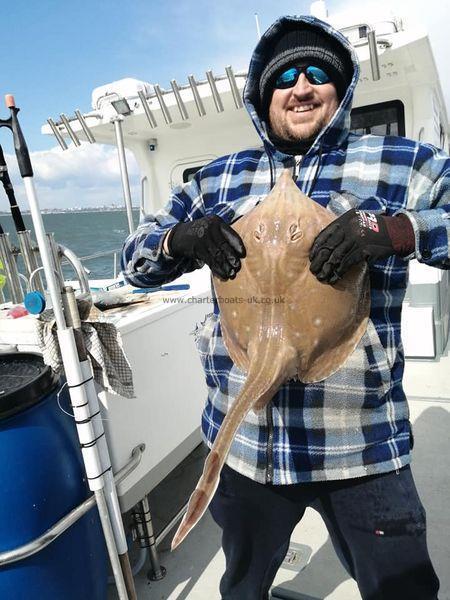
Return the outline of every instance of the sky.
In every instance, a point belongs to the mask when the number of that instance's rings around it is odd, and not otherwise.
[[[91,93],[94,88],[115,80],[130,77],[169,87],[171,78],[185,83],[188,73],[202,79],[206,70],[211,69],[217,74],[224,73],[225,66],[231,64],[235,71],[246,68],[257,40],[255,16],[257,12],[262,32],[283,14],[310,14],[311,1],[265,0],[231,0],[216,2],[209,0],[179,0],[172,2],[133,0],[126,4],[115,0],[79,0],[75,3],[64,0],[42,0],[32,3],[27,0],[17,0],[12,3],[1,0],[2,14],[0,96],[12,92],[21,111],[20,121],[31,153],[40,203],[43,208],[99,205],[123,202],[116,149],[107,146],[91,145],[62,152],[52,136],[43,136],[39,131],[49,116],[56,118],[62,112],[71,115],[77,107],[83,112],[91,111]],[[330,15],[344,11],[354,14],[358,10],[375,7],[393,11],[403,17],[405,23],[419,24],[428,31],[437,62],[450,116],[450,71],[448,67],[450,2],[437,0],[378,0],[328,0],[327,7]],[[19,203],[25,207],[26,201],[15,164],[10,133],[1,128],[0,137]],[[131,157],[129,166],[134,204],[139,204],[138,170]],[[0,190],[0,211],[6,207],[6,199]],[[8,116],[6,109],[0,108],[0,119]]]

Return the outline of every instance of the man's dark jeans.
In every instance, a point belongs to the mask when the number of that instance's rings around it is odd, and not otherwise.
[[[439,582],[430,560],[426,540],[426,515],[415,486],[409,464],[398,471],[351,479],[278,486],[258,484],[225,466],[222,472],[219,486],[210,506],[214,520],[223,530],[222,546],[226,557],[226,570],[220,582],[221,600],[266,600],[271,584],[288,550],[290,535],[309,505],[318,510],[324,520],[334,547],[344,567],[357,582],[363,600],[437,600]]]

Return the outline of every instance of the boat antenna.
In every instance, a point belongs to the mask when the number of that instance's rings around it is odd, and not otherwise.
[[[259,20],[258,13],[255,13],[255,20],[256,24],[257,34],[258,39],[262,38],[261,37],[261,34]]]

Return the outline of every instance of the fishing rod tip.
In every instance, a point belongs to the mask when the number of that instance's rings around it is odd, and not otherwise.
[[[13,108],[15,107],[15,103],[14,96],[10,94],[6,94],[8,95],[5,95],[5,99],[6,107],[9,108]]]

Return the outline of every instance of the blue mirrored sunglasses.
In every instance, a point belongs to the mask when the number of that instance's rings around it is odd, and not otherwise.
[[[274,87],[280,89],[286,89],[295,86],[301,73],[304,73],[309,83],[316,85],[321,85],[330,82],[330,78],[326,72],[320,68],[315,66],[297,67],[294,66],[281,73],[275,81]]]

